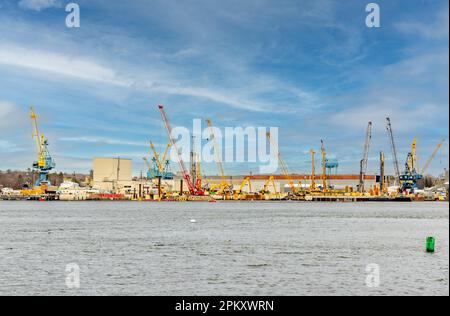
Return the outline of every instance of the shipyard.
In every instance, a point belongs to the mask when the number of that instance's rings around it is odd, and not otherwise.
[[[210,133],[209,139],[213,157],[217,166],[218,176],[208,176],[203,174],[201,156],[195,149],[195,137],[189,145],[189,169],[185,163],[177,145],[164,105],[159,105],[158,109],[168,134],[167,145],[163,153],[159,153],[153,143],[149,143],[149,153],[142,153],[147,170],[138,177],[133,177],[133,160],[125,158],[93,158],[92,175],[86,176],[82,184],[68,180],[55,187],[49,179],[49,173],[57,166],[50,152],[48,140],[40,132],[37,116],[34,107],[30,108],[30,114],[37,151],[37,158],[33,165],[30,182],[24,184],[24,188],[2,188],[1,199],[12,200],[36,200],[41,201],[54,200],[73,201],[96,200],[171,201],[278,201],[362,202],[377,201],[396,201],[400,202],[423,201],[448,201],[448,171],[444,170],[443,177],[429,181],[423,181],[427,171],[446,143],[445,139],[438,143],[423,167],[419,169],[417,154],[417,138],[412,141],[411,151],[407,153],[403,170],[399,161],[401,156],[397,153],[395,136],[390,118],[386,118],[387,139],[391,146],[394,175],[387,175],[386,170],[386,153],[380,152],[379,158],[379,173],[375,175],[366,174],[371,146],[373,123],[368,122],[363,149],[359,175],[346,175],[337,173],[339,165],[338,160],[328,159],[325,143],[321,141],[320,151],[311,150],[311,172],[307,174],[296,174],[291,172],[270,132],[265,134],[278,163],[277,170],[281,170],[283,174],[230,176],[225,173],[221,147],[218,143],[212,119],[205,119],[209,128],[204,131]],[[174,157],[178,171],[173,172],[170,157]],[[241,145],[244,141],[245,135],[241,133]]]

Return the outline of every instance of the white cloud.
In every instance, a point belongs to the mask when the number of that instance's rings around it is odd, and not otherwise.
[[[23,127],[26,123],[27,116],[21,110],[18,106],[10,102],[0,100],[0,132],[3,132],[2,136],[5,136],[5,133],[9,132],[14,129]]]
[[[114,71],[108,68],[102,66],[90,60],[46,51],[35,50],[11,45],[2,45],[0,48],[0,64],[29,68],[36,70],[43,71],[85,80],[99,81],[113,84],[126,85],[125,81],[118,80]]]
[[[149,147],[149,143],[141,142],[130,141],[111,138],[92,136],[84,136],[80,137],[63,137],[58,140],[66,142],[87,143],[94,143],[112,145],[138,146],[139,147]]]
[[[116,71],[110,68],[104,66],[88,58],[73,56],[47,51],[31,49],[10,44],[8,45],[4,44],[0,46],[0,64],[11,66],[27,68],[34,70],[52,73],[81,80],[86,80],[115,85],[127,88],[134,88],[142,90],[149,90],[165,94],[198,97],[225,104],[235,108],[258,112],[268,112],[273,110],[273,106],[266,103],[253,100],[248,98],[239,91],[232,94],[219,90],[221,89],[207,87],[207,88],[183,85],[176,85],[172,83],[178,81],[174,79],[166,82],[158,82],[142,79],[128,79],[131,78],[141,78],[143,75],[135,76],[134,75],[122,76],[118,75]]]
[[[62,6],[59,0],[19,0],[19,5],[21,8],[28,9],[35,11],[41,11],[50,8],[54,8]]]
[[[402,32],[408,34],[417,35],[421,36],[426,39],[434,40],[438,40],[440,39],[448,41],[449,33],[449,24],[448,5],[446,9],[439,12],[434,20],[434,21],[423,23],[415,21],[406,21],[400,22],[396,24],[397,29]]]
[[[16,146],[17,145],[9,141],[0,139],[0,152],[13,153],[18,152],[23,150],[23,149]]]
[[[12,112],[14,108],[14,106],[13,104],[9,102],[3,101],[0,100],[0,121],[2,121],[6,119],[6,116]]]

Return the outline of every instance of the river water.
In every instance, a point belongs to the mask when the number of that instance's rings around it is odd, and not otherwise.
[[[449,203],[331,203],[263,202],[182,203],[96,202],[14,202],[0,201],[0,295],[449,295]],[[436,236],[436,254],[425,253],[426,236]],[[71,281],[79,267],[79,288]],[[366,267],[371,264],[376,269],[366,272]]]

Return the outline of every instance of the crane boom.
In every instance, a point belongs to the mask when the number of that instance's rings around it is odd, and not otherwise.
[[[153,152],[155,159],[156,165],[157,163],[158,168],[161,173],[164,171],[164,167],[161,162],[159,153],[157,152],[156,148],[152,142],[150,142],[150,146]]]
[[[37,161],[33,163],[33,168],[39,172],[39,178],[34,186],[38,187],[42,187],[44,185],[51,185],[51,184],[48,178],[48,175],[51,170],[55,168],[55,163],[52,157],[49,152],[48,147],[49,144],[47,139],[40,132],[38,126],[37,119],[37,115],[33,107],[30,107],[30,117],[32,122],[33,128],[33,133],[32,135],[36,142],[37,150]]]
[[[277,153],[279,162],[279,166],[283,174],[286,178],[288,180],[291,191],[293,194],[297,194],[297,189],[295,186],[294,182],[291,177],[288,167],[284,161],[278,148],[274,142],[271,136],[270,132],[266,134],[268,139],[272,144],[274,148],[277,148]]]
[[[143,159],[147,167],[148,171],[148,175],[152,176],[150,177],[154,177],[154,176],[151,165],[147,158],[144,157]]]
[[[423,168],[421,173],[424,175],[427,171],[432,162],[435,158],[438,153],[443,146],[446,140],[444,138],[436,147],[433,153],[427,161],[424,167]]]
[[[386,128],[388,132],[390,140],[392,154],[393,158],[394,170],[396,177],[397,180],[401,179],[400,178],[400,171],[397,153],[394,135],[390,118],[386,118],[386,124],[387,122]]]
[[[169,151],[172,145],[170,144],[172,143],[168,143],[165,150],[161,163],[165,163],[168,159],[167,159]]]
[[[368,125],[366,133],[365,143],[364,148],[363,159],[361,160],[360,179],[360,192],[363,193],[365,192],[365,180],[367,172],[368,162],[370,147],[372,136],[372,126],[373,126],[372,122],[369,122]]]
[[[32,122],[33,128],[33,132],[32,137],[35,139],[38,155],[41,155],[42,151],[42,146],[41,137],[37,121],[37,115],[34,109],[34,107],[30,107],[30,117]]]
[[[177,153],[178,162],[182,173],[183,178],[186,182],[188,186],[190,194],[195,195],[204,195],[204,191],[196,187],[192,182],[191,178],[187,169],[184,163],[181,153],[176,146],[176,142],[174,138],[172,138],[172,129],[164,108],[164,105],[159,105],[158,107],[161,114],[162,119],[165,125],[168,135],[169,140],[172,146]]]
[[[207,119],[206,121],[210,132],[210,138],[213,142],[214,149],[216,157],[216,162],[222,181],[225,181],[225,176],[224,169],[223,167],[221,154],[218,149],[219,149],[218,146],[214,131],[213,124],[211,119]]]

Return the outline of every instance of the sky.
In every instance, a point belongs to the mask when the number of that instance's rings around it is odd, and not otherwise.
[[[38,112],[40,127],[50,141],[50,150],[56,161],[58,171],[87,172],[92,169],[92,157],[121,157],[134,159],[135,174],[145,169],[141,157],[150,155],[148,142],[152,140],[162,152],[168,139],[156,105],[164,103],[173,126],[192,126],[193,118],[212,119],[219,128],[239,126],[279,127],[280,152],[292,173],[309,173],[311,167],[310,148],[320,151],[320,140],[324,140],[329,157],[339,160],[339,173],[359,173],[367,124],[371,120],[374,126],[368,173],[378,173],[380,151],[386,152],[388,173],[393,171],[385,118],[389,115],[393,124],[400,163],[404,164],[413,138],[417,136],[419,161],[424,164],[440,140],[449,137],[449,9],[447,0],[378,0],[381,12],[381,28],[368,28],[365,23],[367,1],[357,0],[336,1],[328,0],[139,0],[127,1],[77,0],[81,10],[81,28],[67,28],[65,7],[70,1],[58,0],[0,0],[0,170],[29,168],[36,156],[28,110],[33,104]],[[448,165],[448,140],[428,171],[438,176]],[[226,174],[247,174],[259,170],[255,164],[225,164]],[[215,165],[203,165],[204,174],[218,174]]]

